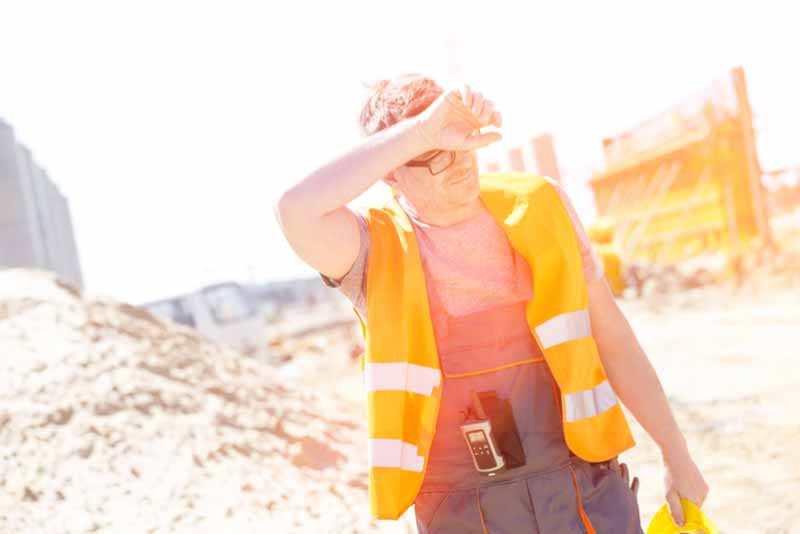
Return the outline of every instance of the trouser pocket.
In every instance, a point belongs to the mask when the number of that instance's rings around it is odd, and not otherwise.
[[[491,534],[498,534],[523,532],[527,534],[539,534],[534,517],[532,505],[525,480],[520,480],[490,486],[479,489],[478,496],[486,531]]]
[[[417,519],[417,526],[419,534],[485,534],[479,503],[477,489],[468,490],[445,493],[432,493],[420,494],[415,501],[415,512]]]
[[[556,533],[561,534],[586,534],[588,531],[584,524],[579,505],[579,501],[571,469],[568,467],[527,479],[527,488],[531,498],[538,531],[544,534]]]
[[[438,511],[446,499],[448,494],[445,492],[427,492],[418,494],[414,503],[414,509],[418,532],[422,534],[429,532],[430,527]]]
[[[622,534],[642,534],[639,509],[636,495],[618,472],[611,468],[606,464],[591,464],[581,461],[575,464],[574,468],[581,495],[581,502],[585,513],[597,533],[610,532]]]

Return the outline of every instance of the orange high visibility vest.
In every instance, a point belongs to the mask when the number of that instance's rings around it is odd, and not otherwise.
[[[371,240],[367,282],[367,325],[363,324],[366,349],[363,362],[369,437],[369,487],[371,515],[379,519],[396,519],[412,505],[421,487],[435,430],[440,403],[442,379],[421,261],[411,222],[394,199],[382,208],[372,208],[366,214]],[[563,427],[567,446],[578,456],[590,462],[605,461],[635,445],[620,404],[606,377],[591,331],[582,261],[572,223],[554,187],[541,177],[520,173],[484,175],[480,179],[481,199],[516,250],[525,258],[531,268],[535,298],[527,304],[527,321],[560,390]]]

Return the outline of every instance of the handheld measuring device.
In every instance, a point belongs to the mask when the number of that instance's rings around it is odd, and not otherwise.
[[[500,453],[495,440],[492,434],[491,424],[489,420],[482,420],[478,421],[466,422],[459,427],[466,440],[474,464],[477,471],[484,473],[494,474],[505,467],[505,462],[503,457]]]

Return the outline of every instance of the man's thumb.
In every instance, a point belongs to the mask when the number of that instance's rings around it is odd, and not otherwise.
[[[677,526],[683,526],[685,520],[680,499],[676,491],[672,490],[667,494],[666,498],[671,517]]]
[[[503,138],[499,132],[489,132],[481,134],[476,134],[471,136],[465,140],[463,149],[467,150],[473,150],[485,147],[495,142],[499,141]]]

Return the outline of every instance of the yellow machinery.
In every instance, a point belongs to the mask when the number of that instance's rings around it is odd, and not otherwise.
[[[736,68],[703,91],[686,99],[678,105],[626,132],[603,141],[607,170],[591,179],[598,214],[613,228],[611,243],[601,246],[614,247],[624,263],[637,262],[652,265],[671,265],[702,254],[723,252],[729,258],[735,258],[756,242],[769,240],[769,228],[743,68]]]
[[[622,262],[618,251],[613,241],[613,227],[608,220],[600,218],[586,228],[588,236],[596,253],[599,257],[602,263],[606,278],[612,291],[615,296],[621,296],[625,288],[624,273]]]

